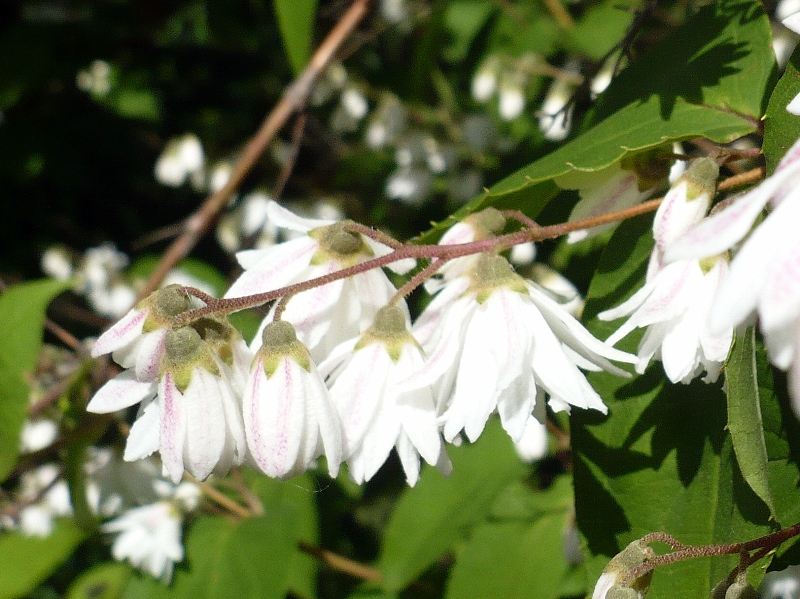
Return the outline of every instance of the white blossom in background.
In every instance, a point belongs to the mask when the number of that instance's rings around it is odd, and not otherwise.
[[[759,596],[763,599],[800,599],[800,566],[789,566],[783,570],[767,572],[763,578],[759,590]]]
[[[59,430],[58,425],[55,421],[45,418],[27,420],[24,424],[20,436],[20,452],[25,453],[30,453],[41,450],[50,445],[56,440]]]
[[[277,226],[300,232],[302,236],[263,250],[246,250],[237,254],[237,259],[245,270],[225,294],[228,298],[245,296],[264,292],[332,273],[379,255],[389,253],[390,249],[367,238],[346,231],[346,222],[301,218],[273,202],[268,206],[268,216]],[[396,290],[382,269],[373,269],[358,275],[326,284],[296,295],[288,301],[282,318],[295,326],[298,337],[309,349],[315,361],[321,360],[339,343],[359,335],[370,325],[378,309],[387,304]],[[253,342],[252,349],[257,350],[261,342],[260,333]],[[262,323],[262,330],[272,319],[272,310]],[[413,262],[402,263],[399,267],[411,268]]]
[[[527,85],[527,79],[523,73],[514,71],[504,72],[501,78],[498,88],[498,113],[502,120],[509,121],[516,119],[523,113],[526,102],[526,98],[525,93]]]
[[[564,140],[569,133],[571,126],[571,118],[573,107],[569,103],[577,87],[577,83],[565,77],[555,78],[549,87],[539,111],[539,127],[545,138],[555,142]],[[578,64],[572,61],[563,67],[564,71],[578,75]]]
[[[76,291],[85,296],[94,309],[99,313],[110,318],[118,318],[127,312],[135,302],[136,294],[132,287],[123,280],[122,271],[130,263],[127,255],[117,250],[116,246],[111,243],[105,243],[98,246],[87,249],[76,270],[76,277],[78,281]]]
[[[134,566],[167,583],[171,580],[174,564],[183,560],[184,554],[182,542],[182,524],[185,514],[195,509],[199,503],[200,493],[199,488],[191,483],[186,482],[174,487],[162,488],[162,500],[129,509],[119,517],[100,526],[102,532],[117,535],[112,545],[112,556],[119,561],[128,561]]]
[[[112,83],[111,75],[112,71],[110,64],[106,61],[97,59],[92,62],[87,69],[79,71],[76,77],[76,83],[77,87],[93,96],[100,98],[105,97],[111,91]]]
[[[201,143],[198,137],[190,132],[178,137],[172,138],[167,144],[156,162],[154,169],[154,176],[159,183],[171,187],[180,187],[194,174],[203,173],[205,162],[205,154]]]
[[[775,18],[780,21],[781,25],[773,24],[773,48],[778,63],[781,68],[785,67],[798,42],[798,35],[800,35],[800,4],[795,0],[782,0],[775,8]],[[796,97],[790,104],[791,108],[787,107],[790,112],[797,114],[796,110],[800,107],[800,103]]]
[[[419,167],[400,167],[392,173],[386,181],[385,194],[389,199],[401,201],[406,204],[413,206],[420,206],[429,197],[433,184],[433,176],[427,168]]]
[[[731,325],[715,332],[707,325],[712,314],[712,301],[727,275],[728,263],[726,257],[718,256],[704,260],[690,259],[664,264],[664,253],[704,218],[715,192],[718,167],[712,159],[703,158],[695,161],[670,189],[655,215],[653,229],[655,244],[648,266],[645,285],[619,306],[598,314],[602,320],[612,320],[629,315],[629,319],[605,341],[612,346],[637,327],[648,327],[639,345],[636,371],[642,373],[652,359],[660,360],[669,379],[674,383],[688,383],[701,373],[706,371],[705,382],[715,382],[729,351],[733,334]]]
[[[365,134],[365,141],[370,148],[378,150],[395,143],[399,136],[408,128],[408,115],[405,107],[398,97],[386,91],[381,97],[379,104],[370,119]]]
[[[348,75],[346,70],[342,64],[337,62],[329,65],[317,80],[309,96],[309,103],[313,106],[320,106],[326,103],[338,93],[345,85],[348,79]]]
[[[42,255],[40,262],[41,270],[48,276],[58,280],[66,280],[73,276],[75,267],[69,252],[64,247],[54,246],[45,250]]]
[[[666,183],[668,173],[665,161],[659,159],[658,155],[642,154],[629,159],[624,159],[605,168],[595,171],[582,171],[574,170],[555,178],[556,184],[563,189],[575,190],[579,191],[580,199],[571,212],[568,221],[572,222],[596,217],[604,214],[629,208],[652,196]],[[567,243],[575,243],[596,235],[615,227],[615,222],[586,229],[570,232],[567,237]]]
[[[473,270],[447,283],[426,308],[413,331],[423,329],[424,335],[417,335],[429,357],[425,367],[410,379],[436,383],[438,387],[438,406],[445,439],[451,441],[462,429],[473,442],[480,435],[490,415],[496,410],[505,429],[514,441],[520,441],[537,402],[544,402],[546,392],[550,396],[549,405],[555,411],[569,410],[571,406],[595,409],[604,413],[608,410],[578,368],[578,361],[621,375],[627,374],[610,363],[609,359],[632,363],[636,357],[609,347],[593,337],[583,326],[547,295],[515,273],[509,263],[500,256],[482,255]]]
[[[19,512],[17,522],[3,524],[8,528],[18,528],[25,536],[46,537],[50,535],[55,525],[55,519],[73,514],[67,482],[62,478],[62,469],[56,464],[48,463],[23,473],[20,477],[20,481],[17,493],[17,500],[25,506]]]
[[[342,426],[344,457],[354,480],[359,483],[370,480],[387,459],[392,448],[396,449],[410,486],[415,485],[419,478],[420,456],[431,465],[440,465],[447,474],[450,468],[438,429],[434,388],[425,382],[417,386],[409,386],[405,382],[424,365],[422,349],[407,330],[408,310],[389,305],[379,310],[371,327],[359,338],[346,342],[334,350],[320,368],[323,375],[329,375],[330,393]]]
[[[260,470],[269,476],[285,479],[306,471],[319,456],[325,455],[330,476],[335,478],[342,460],[342,442],[339,420],[327,389],[307,349],[297,338],[294,327],[288,321],[277,321],[263,328],[261,347],[257,352],[246,383],[243,402],[245,434],[251,458]]]
[[[219,191],[227,184],[231,177],[233,168],[231,163],[227,161],[219,161],[210,169],[207,177],[209,190],[213,193],[215,193]]]
[[[485,60],[474,74],[471,85],[471,91],[473,99],[477,102],[482,103],[488,102],[494,95],[497,90],[501,67],[501,63],[498,57],[492,56]]]
[[[716,333],[749,321],[757,314],[770,361],[778,368],[789,371],[789,389],[795,413],[800,414],[800,298],[800,240],[794,227],[800,218],[800,192],[796,182],[800,173],[800,139],[786,153],[773,174],[756,187],[742,195],[729,206],[708,218],[664,252],[665,261],[677,261],[715,256],[734,247],[745,238],[768,203],[771,208],[769,215],[749,235],[731,261],[729,274],[722,283],[711,307],[708,327]]]

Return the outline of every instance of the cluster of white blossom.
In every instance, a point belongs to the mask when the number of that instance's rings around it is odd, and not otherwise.
[[[443,441],[455,442],[463,431],[470,440],[478,439],[490,415],[496,412],[513,440],[521,441],[533,426],[542,438],[547,405],[556,412],[574,406],[606,412],[606,407],[578,368],[626,374],[608,361],[634,362],[635,358],[598,341],[544,289],[516,274],[505,258],[496,254],[483,254],[447,262],[434,286],[440,290],[413,325],[404,302],[382,269],[370,269],[288,297],[276,322],[274,305],[250,347],[224,318],[206,316],[176,328],[172,321],[194,305],[179,286],[165,288],[141,303],[95,342],[93,355],[110,353],[126,370],[101,388],[87,407],[91,412],[112,412],[140,403],[139,413],[128,438],[124,459],[139,459],[159,450],[165,471],[176,484],[186,471],[200,479],[246,461],[272,477],[287,478],[307,470],[324,454],[331,477],[345,461],[355,481],[369,481],[395,447],[410,485],[418,480],[421,458],[447,472],[450,467]],[[392,250],[348,229],[347,223],[301,218],[272,202],[266,212],[275,225],[303,234],[282,244],[237,254],[244,271],[225,296],[236,298],[273,290],[338,271]],[[506,223],[499,212],[488,209],[453,227],[442,243],[454,243],[496,235]],[[407,259],[394,265],[403,272],[415,266]]]
[[[84,465],[85,499],[91,513],[107,520],[100,531],[115,535],[111,554],[119,561],[125,560],[156,577],[169,581],[174,563],[183,560],[181,533],[184,516],[198,507],[200,496],[198,485],[186,482],[176,485],[160,477],[160,469],[152,459],[129,463],[121,460],[111,449],[91,447]],[[47,537],[53,532],[57,519],[73,515],[72,497],[62,467],[49,462],[21,474],[14,496],[17,509],[0,511],[0,527],[10,530],[18,530],[26,536]],[[45,432],[39,425],[27,427],[23,434],[23,449],[40,446],[46,440],[55,440],[55,431],[49,427]]]

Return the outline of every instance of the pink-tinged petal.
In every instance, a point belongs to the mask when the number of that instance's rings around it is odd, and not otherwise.
[[[127,439],[123,457],[124,461],[135,461],[147,457],[156,451],[159,447],[160,425],[160,404],[156,401],[151,401],[143,410],[131,428]]]
[[[148,333],[142,336],[137,348],[135,370],[137,379],[144,381],[155,381],[158,377],[162,359],[165,352],[165,344],[167,329],[165,326],[164,328]]]
[[[791,401],[792,408],[796,417],[800,419],[800,351],[795,352],[794,359],[789,370],[788,377],[788,384],[789,394]],[[796,325],[793,330],[794,336],[793,342],[796,347],[800,347],[800,326]]]
[[[706,193],[702,193],[697,197],[691,200],[687,199],[688,182],[684,181],[673,186],[666,195],[655,214],[653,226],[653,231],[656,247],[663,252],[668,245],[673,243],[684,235],[705,216],[712,198]]]
[[[474,241],[476,232],[475,228],[471,225],[463,222],[459,222],[452,226],[443,234],[438,243],[440,245],[454,245],[468,243]]]
[[[204,369],[198,367],[193,370],[190,384],[181,398],[186,416],[186,436],[184,444],[184,468],[199,480],[205,480],[214,470],[220,460],[226,441],[226,430],[223,404],[225,400],[220,384],[220,379]]]
[[[330,389],[330,394],[341,423],[345,456],[349,456],[361,442],[373,420],[379,407],[379,399],[383,396],[391,361],[382,343],[373,343],[355,352]]]
[[[324,219],[312,219],[299,216],[274,201],[270,201],[267,206],[267,217],[274,225],[278,227],[300,232],[308,232],[316,228],[330,225],[335,223],[336,221]]]
[[[338,474],[340,465],[344,458],[343,453],[342,428],[334,406],[327,388],[312,363],[312,371],[306,378],[306,388],[305,397],[309,398],[309,403],[314,409],[313,418],[315,422],[315,430],[318,430],[327,463],[329,475],[334,479]],[[316,457],[316,453],[312,458]]]
[[[682,237],[665,248],[663,255],[663,262],[670,263],[683,260],[703,258],[716,255],[728,250],[745,237],[769,200],[775,188],[774,182],[768,179],[758,187],[739,197],[732,205],[705,219],[690,230]]]
[[[469,281],[465,276],[449,282],[431,301],[416,320],[411,331],[414,336],[426,350],[436,341],[443,325],[443,318],[449,313],[456,309],[456,300],[468,289]],[[466,300],[458,303],[458,310],[465,311],[467,304]]]
[[[311,350],[320,343],[327,332],[334,324],[329,317],[341,298],[344,284],[344,280],[338,280],[295,295],[288,301],[282,318],[294,325],[298,338]],[[338,270],[338,266],[330,262],[319,275],[329,274]],[[345,323],[335,323],[339,326]]]
[[[800,221],[800,202],[784,202],[779,205],[753,232],[731,263],[728,275],[722,283],[716,300],[713,305],[710,323],[710,332],[717,333],[743,322],[757,306],[764,287],[774,271],[775,265],[798,243],[795,230],[795,224]]]
[[[696,261],[686,261],[667,265],[653,280],[653,290],[644,302],[621,328],[606,340],[608,345],[613,345],[635,328],[642,327],[665,321],[680,315],[693,298],[693,294],[702,278],[702,272]]]
[[[257,264],[263,260],[269,260],[271,255],[284,245],[283,244],[279,244],[267,248],[243,250],[236,253],[236,257],[238,264],[245,270],[253,269]]]
[[[758,306],[761,327],[764,332],[792,325],[800,313],[800,241],[794,246],[778,257],[776,262],[768,267],[771,272],[761,293]]]
[[[223,297],[228,298],[242,297],[266,292],[280,288],[303,278],[304,270],[308,268],[312,257],[319,247],[317,242],[307,236],[286,242],[274,247],[268,257],[261,260],[240,275]]]
[[[350,280],[355,296],[354,300],[359,301],[361,308],[360,326],[365,328],[369,326],[380,308],[386,306],[395,294],[397,290],[381,269],[375,269],[358,275]],[[397,305],[408,314],[404,301]]]
[[[160,451],[162,462],[173,483],[178,484],[183,476],[184,468],[184,452],[187,417],[184,397],[177,388],[170,372],[166,372],[164,376],[159,383],[159,398],[161,409]]]
[[[153,395],[156,390],[156,386],[153,382],[137,380],[133,371],[126,370],[104,384],[96,393],[87,406],[87,411],[94,413],[108,413],[120,410],[131,406]]]
[[[141,335],[144,323],[149,311],[132,309],[114,325],[99,337],[92,347],[91,354],[94,358],[110,353],[123,347],[133,342]]]
[[[780,161],[776,169],[776,172],[782,171],[789,168],[798,166],[798,161],[800,161],[800,139],[798,139],[784,155]],[[800,13],[797,13],[796,17],[798,18],[798,22],[800,22]],[[797,100],[797,96],[793,101],[793,102]]]

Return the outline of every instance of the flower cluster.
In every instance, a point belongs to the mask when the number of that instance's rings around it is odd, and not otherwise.
[[[329,475],[335,476],[343,462],[356,482],[369,481],[395,448],[410,484],[418,481],[421,459],[447,473],[451,470],[444,443],[457,441],[462,431],[471,442],[478,438],[495,411],[512,440],[540,446],[547,405],[555,412],[575,407],[607,411],[579,368],[627,374],[609,361],[635,362],[635,357],[598,341],[544,289],[518,275],[506,259],[494,252],[450,261],[432,289],[439,291],[413,325],[405,303],[386,274],[379,268],[364,268],[346,279],[335,274],[393,250],[354,231],[349,223],[303,219],[270,202],[267,217],[277,225],[301,233],[292,240],[264,249],[239,252],[238,258],[245,271],[226,293],[231,301],[319,278],[321,284],[285,297],[271,309],[250,348],[224,318],[209,315],[191,319],[192,299],[176,285],[154,293],[96,341],[94,356],[110,353],[126,370],[101,388],[89,404],[90,412],[111,412],[141,403],[127,443],[125,459],[139,459],[159,449],[165,472],[176,484],[186,471],[200,479],[246,462],[271,476],[284,479],[305,471],[324,455]],[[493,208],[456,226],[443,239],[444,244],[490,237],[506,225],[503,216]],[[414,267],[414,260],[394,263],[399,272]]]

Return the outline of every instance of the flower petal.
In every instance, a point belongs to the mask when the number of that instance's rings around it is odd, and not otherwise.
[[[274,225],[278,227],[300,232],[308,232],[316,228],[330,225],[335,223],[336,221],[324,219],[312,219],[299,216],[274,201],[270,201],[267,205],[267,217]]]
[[[132,309],[114,325],[100,336],[95,342],[91,350],[92,357],[96,357],[113,352],[135,341],[142,333],[143,326],[149,311]]]
[[[224,297],[229,298],[242,297],[265,292],[277,289],[302,279],[304,274],[310,263],[312,257],[319,247],[316,241],[308,237],[301,237],[273,247],[269,249],[267,254],[249,268],[244,271],[228,290]]]
[[[164,376],[159,383],[159,398],[162,403],[160,438],[160,451],[162,462],[173,483],[178,484],[183,476],[184,468],[184,446],[186,435],[186,407],[183,396],[177,388],[170,372],[166,372]]]
[[[156,400],[147,404],[131,428],[127,440],[123,457],[124,461],[134,461],[142,459],[154,453],[159,447],[160,425],[160,403]]]
[[[157,386],[151,381],[139,381],[131,370],[126,370],[104,384],[96,393],[87,406],[87,411],[94,413],[109,413],[129,407],[141,401],[154,394]]]

